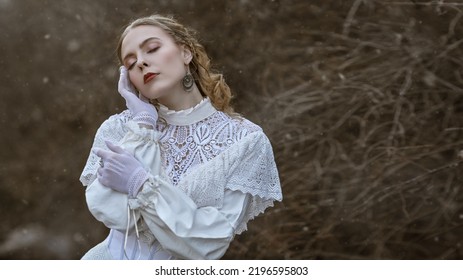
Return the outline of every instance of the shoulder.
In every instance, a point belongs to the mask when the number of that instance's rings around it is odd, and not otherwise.
[[[229,145],[227,150],[230,152],[245,158],[254,157],[260,157],[264,155],[269,158],[273,158],[273,148],[269,139],[261,127],[243,116],[231,116],[222,112],[222,116],[228,120],[224,123],[227,123],[226,128],[219,129],[227,136]]]
[[[247,134],[255,132],[263,132],[262,128],[258,125],[247,119],[241,116],[237,116],[239,117],[232,117],[232,122],[234,123],[237,130],[237,132],[243,132]]]
[[[235,141],[237,142],[241,140],[250,135],[256,136],[261,135],[265,136],[265,135],[261,127],[241,115],[233,116],[227,115],[229,114],[222,113],[222,116],[227,119],[230,127],[231,133]]]
[[[123,125],[130,121],[133,117],[129,110],[125,110],[121,112],[113,115],[109,117],[101,124],[100,129],[106,129],[121,125]]]
[[[262,128],[258,125],[247,119],[243,117],[239,117],[237,118],[233,118],[233,122],[235,123],[235,143],[247,143],[247,145],[251,151],[264,150],[272,150],[272,146],[267,136]]]
[[[96,134],[96,138],[100,138],[106,140],[119,141],[127,133],[127,129],[126,124],[132,119],[132,115],[129,110],[125,110],[120,113],[112,115],[103,122],[98,129]]]

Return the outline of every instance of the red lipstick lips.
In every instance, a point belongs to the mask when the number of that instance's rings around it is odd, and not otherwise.
[[[148,83],[149,82],[155,78],[158,74],[150,72],[144,75],[144,84]]]

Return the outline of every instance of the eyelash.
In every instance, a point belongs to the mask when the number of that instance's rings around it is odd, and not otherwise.
[[[155,47],[151,49],[149,49],[147,53],[152,53],[158,50],[159,48],[160,47]],[[128,70],[131,70],[135,65],[137,61],[135,61],[135,62],[131,64],[128,68]]]

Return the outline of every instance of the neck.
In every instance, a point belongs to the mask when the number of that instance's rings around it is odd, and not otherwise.
[[[162,97],[158,99],[158,102],[165,106],[171,110],[178,111],[187,109],[193,107],[199,103],[203,98],[199,90],[195,84],[190,92],[184,92],[177,94],[173,94]]]

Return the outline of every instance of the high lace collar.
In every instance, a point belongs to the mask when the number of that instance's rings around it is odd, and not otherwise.
[[[190,125],[202,120],[208,117],[217,111],[212,105],[208,97],[206,97],[199,103],[193,107],[183,110],[178,111],[172,110],[161,104],[159,104],[159,116],[165,119],[168,124],[177,125]]]

